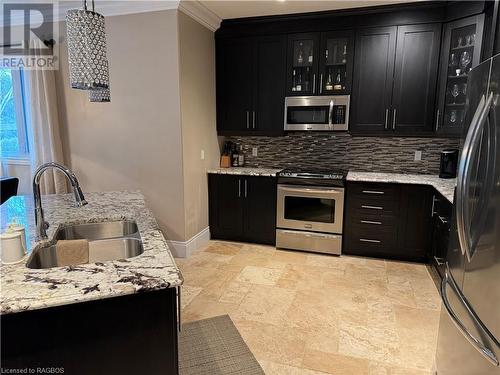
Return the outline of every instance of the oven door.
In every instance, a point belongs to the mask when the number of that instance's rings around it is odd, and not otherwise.
[[[278,185],[277,208],[277,228],[290,229],[318,232],[341,234],[343,226],[344,196],[344,188],[318,187],[297,186],[289,185]]]

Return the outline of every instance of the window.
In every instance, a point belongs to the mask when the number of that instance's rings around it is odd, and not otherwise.
[[[2,157],[13,157],[18,158],[26,157],[28,153],[28,147],[26,123],[25,102],[24,98],[25,94],[23,82],[24,76],[22,70],[13,70],[0,67],[0,152]]]

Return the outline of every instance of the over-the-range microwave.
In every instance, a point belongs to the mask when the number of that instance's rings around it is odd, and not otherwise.
[[[348,127],[350,95],[337,95],[333,96],[309,96],[285,97],[284,131],[347,131]]]

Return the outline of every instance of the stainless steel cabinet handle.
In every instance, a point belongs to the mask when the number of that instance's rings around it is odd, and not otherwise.
[[[382,191],[367,190],[363,190],[362,193],[369,194],[375,194],[382,195],[386,193]]]
[[[483,96],[477,108],[470,125],[464,144],[460,159],[457,182],[457,230],[462,253],[466,255],[469,261],[471,260],[473,251],[472,246],[472,242],[470,236],[470,230],[469,205],[467,201],[469,196],[471,164],[471,161],[477,146],[481,139],[482,129],[485,123],[493,101],[493,93],[491,93],[487,99]]]
[[[381,243],[381,241],[379,240],[367,239],[361,238],[358,240],[362,242],[375,243]]]
[[[439,216],[438,214],[438,219],[440,220],[442,224],[446,224],[445,225],[449,223],[449,221],[445,218],[443,216]]]
[[[388,114],[389,110],[390,109],[386,108],[385,113],[385,122],[384,129],[388,129]]]
[[[397,110],[395,107],[393,110],[392,128],[392,130],[395,130],[396,128],[396,120]]]
[[[244,185],[244,195],[246,199],[248,195],[247,192],[248,194],[247,184],[248,186],[247,181],[245,178]]]
[[[178,332],[181,332],[182,328],[181,311],[181,286],[178,286],[177,289],[177,294],[178,312]]]
[[[367,209],[382,210],[383,210],[383,207],[379,206],[378,206],[363,205],[360,207]]]
[[[241,197],[241,179],[239,179],[238,182],[238,197]]]
[[[441,266],[445,264],[443,261],[443,258],[438,257],[434,256],[435,261],[438,266]]]
[[[313,74],[313,80],[312,78],[313,83],[312,81],[313,85],[312,92],[314,95],[316,92],[316,74]]]
[[[248,130],[249,127],[249,112],[247,109],[246,114],[246,126]]]
[[[319,89],[320,95],[323,91],[323,75],[321,72],[320,77],[320,84]]]
[[[256,127],[255,112],[256,111],[252,111],[252,128],[255,129]]]
[[[486,334],[491,337],[491,334],[485,328],[483,323],[479,319],[459,290],[458,287],[453,279],[449,274],[449,270],[447,269],[441,283],[441,295],[443,303],[448,314],[455,325],[462,334],[476,350],[484,356],[489,362],[495,366],[499,366],[499,362],[494,353],[475,337],[470,333],[453,310],[447,296],[446,286],[450,285],[459,298],[461,302],[468,311],[471,316]]]
[[[437,200],[435,195],[433,195],[432,202],[431,213],[431,217],[433,217],[435,213],[434,208],[435,210],[435,203]]]
[[[438,109],[436,113],[436,117],[435,130],[437,132],[439,128],[439,123],[440,109]]]
[[[369,224],[380,225],[383,223],[379,221],[377,221],[361,220],[360,222],[364,224]]]

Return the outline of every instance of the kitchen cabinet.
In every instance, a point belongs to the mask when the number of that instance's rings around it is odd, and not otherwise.
[[[346,219],[344,248],[343,253],[348,254],[414,261],[423,261],[427,260],[431,229],[431,207],[430,188],[426,186],[382,183],[349,182],[347,186]]]
[[[269,36],[242,38],[217,39],[217,60],[216,73],[217,95],[217,130],[219,135],[278,135],[283,133],[284,94],[285,90],[286,36]]]
[[[178,374],[178,335],[180,320],[178,320],[179,307],[175,287],[161,290],[140,292],[135,294],[58,306],[2,315],[1,324],[1,345],[2,369],[42,369],[36,373],[85,375],[92,374],[118,374],[123,375],[142,374]],[[96,288],[101,286],[96,279]]]
[[[359,30],[356,35],[354,69],[350,129],[354,133],[364,133],[381,132],[389,130],[392,96],[392,91],[394,68],[394,60],[396,44],[397,27],[383,27]]]
[[[249,131],[250,113],[252,106],[253,93],[252,92],[252,75],[254,67],[252,63],[253,51],[253,38],[239,38],[237,39],[225,39],[217,42],[216,72],[217,86],[217,127],[218,133],[222,134],[229,131],[237,133]]]
[[[352,75],[354,31],[333,31],[321,33],[304,33],[288,35],[287,78],[287,96],[334,95],[349,94],[351,89]]]
[[[418,261],[426,261],[430,244],[432,229],[432,194],[433,188],[423,185],[401,185],[400,213],[398,221],[399,222],[398,233],[398,252],[405,258]]]
[[[319,90],[317,86],[319,49],[320,39],[320,33],[305,33],[301,34],[293,34],[288,36],[287,77],[287,96],[303,96],[316,95]]]
[[[212,238],[218,239],[253,242],[274,245],[276,232],[276,207],[277,181],[276,177],[229,175],[214,174],[209,174],[209,211],[210,230]]]
[[[409,134],[431,132],[434,113],[436,83],[438,67],[441,25],[437,23],[430,24],[384,27],[359,30],[356,36],[356,49],[354,67],[354,77],[350,128],[352,133],[376,133],[380,135]]]
[[[432,266],[436,269],[441,278],[444,276],[447,253],[450,237],[453,204],[437,192],[434,192],[432,196],[432,239],[428,257]]]
[[[438,102],[436,113],[435,131],[441,135],[461,136],[464,130],[464,124],[468,74],[471,69],[479,64],[482,44],[484,23],[484,14],[444,24],[443,41],[441,49],[441,61],[439,81]]]

